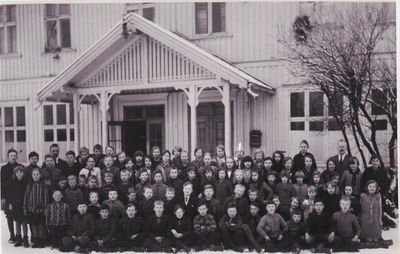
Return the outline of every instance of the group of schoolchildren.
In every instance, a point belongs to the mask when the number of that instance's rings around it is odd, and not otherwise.
[[[226,157],[224,147],[219,145],[214,156],[198,147],[194,152],[195,160],[189,161],[189,153],[176,146],[171,153],[167,150],[161,151],[159,147],[153,147],[150,156],[138,151],[130,158],[123,151],[115,155],[113,147],[107,146],[104,155],[102,145],[95,145],[92,155],[86,147],[80,149],[78,156],[72,151],[67,152],[65,161],[58,157],[60,150],[57,144],[50,145],[50,154],[45,156],[43,165],[38,167],[39,155],[35,152],[29,153],[29,165],[25,167],[17,163],[17,151],[11,148],[8,152],[9,163],[1,168],[2,209],[5,213],[11,236],[9,242],[17,246],[40,248],[47,246],[64,251],[87,253],[91,251],[184,252],[207,250],[218,251],[230,249],[241,253],[245,249],[261,252],[291,251],[297,253],[306,248],[316,252],[330,253],[332,249],[338,251],[356,251],[361,247],[388,247],[387,241],[382,240],[382,195],[389,190],[391,183],[387,174],[382,174],[379,156],[372,156],[372,167],[360,172],[358,158],[340,154],[327,160],[327,169],[317,168],[313,155],[307,151],[309,145],[304,139],[300,145],[301,151],[293,158],[285,157],[279,150],[267,158],[262,150],[257,150],[254,157],[246,156],[240,147],[234,151],[236,157]],[[30,243],[28,237],[28,224],[31,234]]]

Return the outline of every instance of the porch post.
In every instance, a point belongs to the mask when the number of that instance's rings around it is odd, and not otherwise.
[[[223,95],[222,102],[224,105],[225,112],[224,113],[225,126],[224,130],[225,138],[224,137],[225,142],[224,147],[225,145],[225,151],[227,156],[231,156],[231,149],[232,151],[231,142],[231,113],[230,92],[230,87],[229,83],[225,82],[224,81],[223,90]]]
[[[75,92],[73,95],[73,101],[74,119],[74,150],[77,155],[79,153],[80,141],[80,127],[79,129],[80,122],[79,115],[80,107],[79,98],[79,94]]]
[[[196,109],[197,105],[197,89],[196,84],[195,86],[191,86],[189,89],[188,104],[190,105],[191,111],[191,138],[190,136],[191,144],[191,148],[190,155],[194,157],[194,151],[197,145],[197,113]]]
[[[100,100],[101,98],[100,104],[102,116],[102,146],[104,147],[108,145],[108,132],[107,127],[108,129],[107,115],[107,111],[108,107],[107,106],[108,100],[107,95],[107,91],[106,91],[101,92]]]

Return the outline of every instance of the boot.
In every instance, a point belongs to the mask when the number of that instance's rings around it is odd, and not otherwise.
[[[34,238],[34,240],[32,237],[32,241],[33,243],[32,248],[40,248],[41,242],[40,241],[41,239],[37,237],[38,238]]]
[[[23,245],[26,249],[27,248],[29,247],[29,243],[28,236],[24,236],[23,241]]]
[[[18,247],[22,246],[22,239],[21,235],[17,235],[15,238],[16,240],[14,246],[14,247]]]
[[[8,243],[13,244],[16,242],[16,238],[13,232],[12,234],[11,232],[10,237],[8,241]]]

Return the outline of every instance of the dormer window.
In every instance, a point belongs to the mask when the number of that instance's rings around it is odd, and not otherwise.
[[[70,4],[45,4],[45,17],[46,39],[45,52],[55,52],[60,51],[64,48],[71,48],[71,25]]]
[[[225,3],[218,2],[216,3],[195,3],[195,28],[196,34],[208,34],[215,33],[226,32],[226,18]]]

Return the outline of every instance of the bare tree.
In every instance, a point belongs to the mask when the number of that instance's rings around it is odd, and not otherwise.
[[[367,164],[366,155],[373,154],[383,155],[377,137],[377,132],[379,128],[376,112],[385,115],[391,127],[391,136],[388,147],[391,168],[395,166],[395,148],[397,140],[396,81],[395,38],[394,22],[390,22],[388,15],[390,8],[394,8],[394,4],[386,3],[355,3],[344,5],[348,7],[330,16],[320,15],[318,17],[298,16],[293,24],[293,30],[280,41],[288,51],[291,73],[304,79],[304,83],[318,88],[324,93],[328,100],[331,113],[339,126],[350,151],[350,143],[355,142],[365,167]]]

